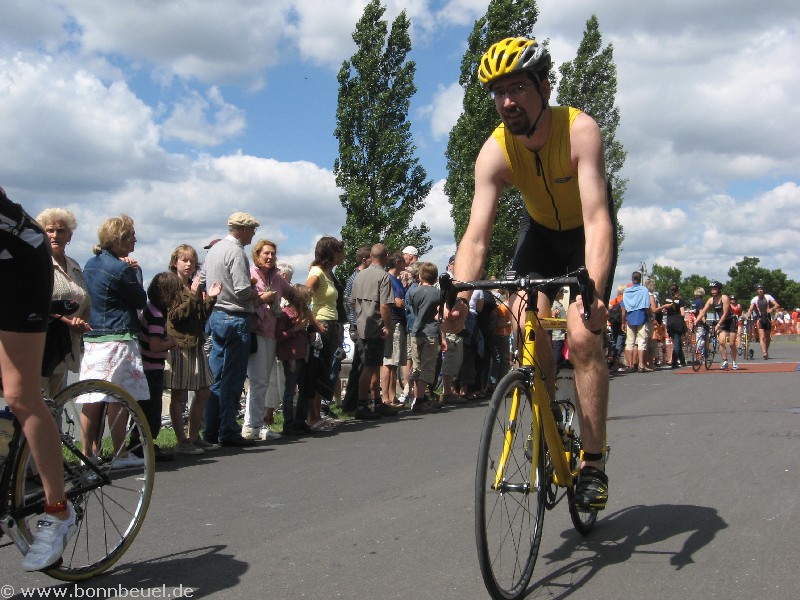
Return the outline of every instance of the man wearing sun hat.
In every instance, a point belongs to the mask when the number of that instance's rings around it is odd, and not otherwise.
[[[250,346],[251,318],[255,311],[255,305],[267,301],[256,292],[250,278],[250,264],[244,248],[250,244],[260,223],[250,213],[236,212],[230,215],[227,222],[229,233],[226,237],[213,244],[209,251],[204,265],[206,281],[222,282],[222,289],[207,323],[211,338],[211,350],[209,362],[214,380],[205,410],[205,441],[226,446],[250,446],[255,443],[241,437],[241,429],[236,420],[241,394],[246,377]]]

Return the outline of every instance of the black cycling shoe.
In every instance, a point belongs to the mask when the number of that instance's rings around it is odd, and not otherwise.
[[[605,508],[608,498],[608,476],[603,471],[590,466],[586,466],[581,469],[575,488],[573,504],[578,510],[585,511],[599,511]]]

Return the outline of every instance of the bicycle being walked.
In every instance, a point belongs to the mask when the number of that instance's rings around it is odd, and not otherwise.
[[[758,283],[756,287],[756,295],[751,301],[746,317],[749,322],[754,317],[759,344],[762,350],[763,359],[767,360],[769,357],[769,349],[771,341],[771,334],[772,324],[770,315],[780,309],[780,307],[774,297],[765,293],[765,289],[763,283]]]
[[[735,371],[739,368],[736,361],[737,349],[735,344],[738,322],[730,308],[730,297],[722,292],[723,285],[718,281],[712,281],[710,290],[711,296],[700,311],[698,315],[698,321],[704,320],[709,327],[713,329],[719,344],[722,359],[721,370],[727,370],[729,366],[728,356],[730,351],[730,365]]]

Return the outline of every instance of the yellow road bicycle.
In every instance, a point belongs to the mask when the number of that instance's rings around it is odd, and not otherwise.
[[[499,289],[527,296],[522,354],[519,364],[500,380],[493,393],[483,426],[479,448],[475,481],[475,531],[480,568],[486,588],[494,599],[516,599],[524,595],[530,583],[540,546],[545,511],[554,508],[566,495],[570,517],[575,528],[581,535],[589,535],[595,524],[598,512],[578,510],[573,501],[580,465],[581,439],[573,426],[576,407],[570,400],[558,401],[551,398],[544,380],[545,372],[537,362],[535,349],[537,325],[547,329],[566,329],[566,319],[539,318],[535,308],[537,292],[548,285],[579,285],[587,306],[591,303],[589,278],[585,268],[567,276],[551,279],[522,278],[509,280],[487,280],[457,283],[444,276],[440,281],[445,301],[451,307],[458,291]],[[541,342],[550,343],[549,336]],[[606,446],[606,459],[610,449]]]
[[[136,536],[145,518],[153,489],[155,468],[153,442],[149,427],[138,403],[122,388],[102,380],[83,380],[68,386],[46,402],[57,423],[60,432],[66,497],[73,503],[76,514],[77,532],[69,541],[60,562],[45,570],[48,575],[64,581],[80,581],[96,576],[111,567],[127,550]],[[8,410],[0,411],[0,536],[7,535],[23,555],[27,553],[40,514],[44,512],[45,497],[42,482],[20,425]],[[87,457],[83,451],[80,435],[79,411],[81,401],[104,400],[104,410],[97,442],[102,451],[99,456]],[[142,456],[142,465],[116,469],[115,458],[126,450]]]

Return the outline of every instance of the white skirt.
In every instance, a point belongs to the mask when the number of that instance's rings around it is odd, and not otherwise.
[[[84,353],[82,358],[79,376],[80,380],[97,379],[108,381],[124,389],[137,401],[145,401],[150,399],[149,389],[143,368],[139,344],[133,340],[94,342],[85,340]],[[88,394],[78,399],[77,404],[108,401],[108,397],[101,394]]]

